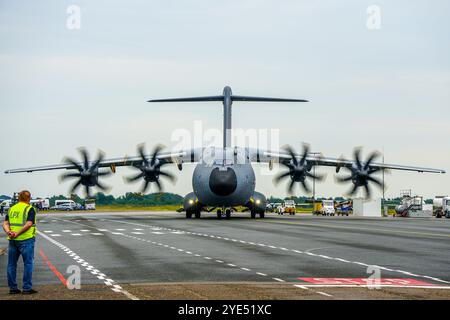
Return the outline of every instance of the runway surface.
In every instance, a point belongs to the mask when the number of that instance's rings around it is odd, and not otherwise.
[[[450,299],[450,219],[420,218],[414,219],[396,218],[318,217],[308,215],[284,216],[268,213],[266,219],[251,220],[248,214],[236,214],[229,220],[217,220],[214,214],[204,214],[201,219],[186,220],[183,214],[171,212],[100,212],[68,214],[64,213],[39,214],[38,219],[38,231],[35,259],[34,285],[41,293],[27,298],[38,299],[429,299]],[[2,236],[0,244],[0,299],[23,299],[25,296],[8,296],[6,276],[7,254],[1,251],[7,247],[7,240]],[[81,273],[81,289],[68,290],[64,285],[78,266]],[[381,283],[373,277],[379,274]]]

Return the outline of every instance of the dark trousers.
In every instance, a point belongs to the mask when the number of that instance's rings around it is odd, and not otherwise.
[[[24,240],[9,240],[8,261],[7,272],[8,286],[13,290],[18,288],[16,280],[17,274],[17,261],[21,255],[24,263],[23,286],[23,290],[27,291],[32,289],[32,276],[34,264],[34,254],[35,238]]]

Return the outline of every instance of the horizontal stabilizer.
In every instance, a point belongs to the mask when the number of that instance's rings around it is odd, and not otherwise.
[[[231,97],[233,101],[241,101],[268,102],[308,102],[308,100],[300,99],[292,99],[278,98],[264,97],[260,97],[244,96],[232,95],[232,97]]]
[[[196,102],[215,101],[223,101],[224,97],[222,95],[218,96],[212,96],[194,97],[182,98],[162,99],[157,99],[149,100],[146,102]]]
[[[259,102],[308,102],[308,100],[300,99],[291,99],[279,98],[263,97],[245,96],[231,95],[230,97],[231,101],[236,101]],[[179,98],[159,99],[155,99],[149,100],[146,102],[196,102],[219,101],[224,101],[224,95],[218,96],[211,96],[197,97]]]

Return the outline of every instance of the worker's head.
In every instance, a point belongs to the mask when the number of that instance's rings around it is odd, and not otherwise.
[[[28,191],[26,190],[24,190],[20,192],[18,196],[18,200],[21,202],[28,203],[26,204],[30,203],[31,197],[31,193]]]

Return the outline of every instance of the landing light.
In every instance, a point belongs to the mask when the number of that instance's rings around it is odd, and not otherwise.
[[[194,204],[194,200],[190,199],[189,202],[189,204],[192,204],[190,205]]]
[[[259,205],[261,201],[262,200],[258,199],[256,200],[256,204],[258,204]]]

